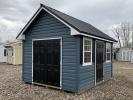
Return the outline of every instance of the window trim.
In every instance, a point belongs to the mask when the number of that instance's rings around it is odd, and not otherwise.
[[[92,39],[84,37],[83,38],[83,52],[82,50],[83,56],[83,61],[82,66],[92,65]],[[91,54],[91,61],[86,63],[84,61],[84,55],[85,57],[84,52],[85,52],[84,49],[84,41],[87,40],[91,41],[91,52],[90,50]]]
[[[112,57],[111,53],[112,55],[111,48],[111,43],[110,43],[106,43],[106,53],[105,51],[106,55],[106,62],[111,62],[111,55]],[[109,44],[110,46],[110,52],[108,52],[107,51],[107,45]],[[107,54],[109,53],[110,55],[110,60],[107,60]]]

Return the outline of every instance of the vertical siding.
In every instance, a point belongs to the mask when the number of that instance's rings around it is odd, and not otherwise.
[[[42,11],[38,18],[32,25],[32,26],[27,32],[26,39],[23,43],[24,49],[23,47],[24,52],[24,56],[23,75],[23,80],[26,82],[32,83],[32,39],[53,38],[51,37],[62,37],[62,57],[62,63],[63,61],[62,68],[62,89],[65,90],[75,92],[77,91],[76,83],[77,85],[76,73],[77,65],[76,67],[77,58],[76,51],[77,53],[77,48],[76,41],[77,43],[77,38],[70,35],[70,29],[53,17],[50,14],[43,12]]]
[[[15,65],[22,64],[22,44],[20,43],[17,43],[17,45],[16,43],[14,47],[15,51]]]

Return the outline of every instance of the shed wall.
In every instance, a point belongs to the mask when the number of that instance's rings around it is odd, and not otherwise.
[[[78,91],[80,92],[88,89],[94,86],[95,86],[95,81],[96,77],[95,70],[95,48],[96,50],[95,45],[95,41],[97,40],[93,39],[92,40],[92,45],[93,43],[92,48],[92,65],[83,66],[80,62],[80,52],[83,52],[79,50],[82,48],[80,48],[78,50],[79,52],[77,54],[77,65],[79,66],[78,69],[78,79],[77,77],[78,81]],[[106,62],[104,57],[103,70],[103,80],[105,80],[105,81],[110,79],[112,76],[112,61],[110,62]],[[80,44],[81,43],[83,42],[77,42],[77,45],[79,45],[78,47],[80,47]],[[80,41],[83,41],[82,38],[78,38],[80,39]],[[106,53],[105,51],[104,53]]]
[[[103,65],[103,79],[105,80],[109,80],[112,76],[112,63],[110,62],[106,63],[106,61]]]
[[[7,56],[4,56],[4,51],[5,47],[2,45],[0,45],[0,63],[8,62],[7,61]]]
[[[131,55],[131,62],[133,65],[133,50],[132,48]]]
[[[130,63],[131,59],[131,48],[121,48],[117,54],[118,58],[118,61],[129,61]]]
[[[23,41],[23,53],[24,59],[23,64],[24,62],[23,69],[23,79],[25,82],[32,83],[32,39],[40,39],[47,38],[62,37],[62,72],[62,89],[65,90],[75,92],[77,91],[77,87],[76,83],[77,83],[76,75],[77,65],[76,66],[77,58],[77,38],[75,37],[70,35],[70,29],[53,17],[49,14],[44,12],[41,12],[41,13],[37,19],[34,22],[27,32],[26,39],[27,40]]]
[[[15,62],[14,64],[16,65],[21,64],[22,64],[22,44],[20,43],[16,44],[14,46],[15,51],[14,49],[15,59],[14,58]]]
[[[23,79],[25,82],[32,83],[32,60],[32,39],[55,38],[53,37],[62,37],[62,89],[65,90],[69,91],[76,92],[82,91],[88,89],[93,86],[95,85],[95,40],[93,40],[93,63],[92,65],[84,66],[80,63],[80,43],[82,39],[78,36],[71,36],[70,33],[70,29],[62,23],[60,22],[49,14],[45,12],[41,12],[41,13],[38,18],[34,21],[30,27],[26,32],[27,32],[25,41],[23,41],[23,58],[24,56],[23,65]],[[112,63],[105,63],[103,68],[104,70],[104,78],[105,80],[110,78],[112,74]]]
[[[83,41],[83,38],[78,38],[80,39],[79,42],[77,42],[78,47],[77,60],[77,65],[79,66],[78,69],[78,77],[79,75],[78,80],[78,90],[79,92],[82,91],[86,90],[95,85],[95,41],[96,40],[92,39],[92,65],[88,65],[84,66],[82,65],[84,64],[80,63],[80,60],[82,60],[84,58],[80,59],[80,58],[81,54],[80,56],[81,53],[79,52],[83,52],[80,47],[80,43],[83,43],[81,42],[80,41]]]

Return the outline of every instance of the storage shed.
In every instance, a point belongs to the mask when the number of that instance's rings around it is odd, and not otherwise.
[[[5,47],[3,46],[6,44],[3,43],[1,44],[0,45],[0,63],[6,63],[7,61],[7,51]]]
[[[133,49],[132,47],[131,54],[131,62],[133,65]]]
[[[23,39],[23,70],[22,77],[24,82],[34,84],[44,85],[61,89],[66,91],[77,92],[81,92],[86,90],[94,86],[98,83],[110,79],[112,76],[112,45],[115,40],[91,25],[68,15],[42,4],[38,10],[22,30],[17,37],[17,39]]]
[[[7,64],[20,65],[22,64],[22,42],[20,41],[16,41],[14,42],[8,43],[4,45],[7,51]]]
[[[130,47],[124,47],[120,48],[116,54],[117,57],[116,57],[118,61],[124,61],[131,62],[132,59],[131,59],[133,55],[132,54],[132,48]]]

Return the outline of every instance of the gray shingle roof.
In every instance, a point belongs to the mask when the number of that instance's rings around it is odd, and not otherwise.
[[[53,14],[59,18],[72,27],[78,31],[85,34],[94,36],[109,40],[117,42],[116,41],[116,40],[109,36],[93,26],[87,23],[73,17],[63,13],[52,8],[44,5],[42,4],[41,3],[41,7],[43,7]],[[18,34],[17,39],[18,37],[20,35],[23,30],[22,28],[22,31],[21,30],[20,34]]]
[[[41,6],[43,6],[43,7],[51,12],[58,17],[64,21],[72,27],[76,29],[78,31],[82,33],[90,35],[95,36],[106,39],[113,41],[117,42],[116,41],[116,40],[104,33],[90,24],[87,23],[73,17],[63,13],[52,8],[44,5],[42,3]]]

